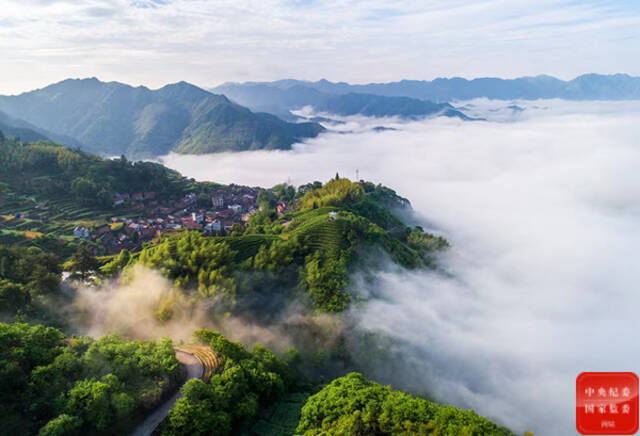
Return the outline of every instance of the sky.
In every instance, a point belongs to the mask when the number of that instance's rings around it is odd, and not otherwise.
[[[640,348],[637,344],[640,270],[636,267],[639,244],[640,151],[636,139],[640,134],[640,102],[615,102],[517,101],[523,112],[509,110],[510,101],[473,100],[473,112],[490,120],[469,122],[445,118],[409,122],[351,117],[339,128],[352,134],[326,133],[296,146],[293,152],[263,151],[192,156],[170,154],[163,162],[185,175],[218,182],[270,186],[290,179],[294,184],[328,180],[338,171],[342,177],[354,177],[357,168],[362,178],[388,186],[410,200],[422,226],[445,236],[452,246],[438,261],[446,275],[423,270],[406,271],[392,265],[377,271],[375,280],[351,280],[351,291],[369,296],[367,304],[353,308],[351,315],[361,330],[383,333],[400,341],[388,349],[393,364],[372,362],[366,373],[376,381],[412,391],[429,392],[439,400],[474,410],[507,425],[519,434],[531,429],[538,436],[575,435],[575,379],[582,371],[640,371]],[[377,132],[371,128],[382,125],[397,129]]]
[[[0,10],[0,94],[16,94],[68,78],[95,77],[154,88],[182,80],[204,87],[211,87],[227,81],[256,81],[288,78],[341,81],[360,83],[443,77],[514,77],[547,73],[566,80],[587,72],[640,74],[640,33],[640,3],[634,1],[520,0],[417,1],[413,0],[244,0],[3,0]]]

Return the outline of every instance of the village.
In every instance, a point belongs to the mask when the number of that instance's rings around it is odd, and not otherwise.
[[[206,235],[229,235],[236,229],[243,229],[251,216],[257,209],[257,199],[260,188],[232,185],[212,191],[205,201],[193,192],[180,197],[163,201],[157,200],[155,192],[117,193],[114,197],[114,215],[103,222],[91,227],[79,225],[73,229],[73,236],[94,242],[102,246],[107,254],[117,254],[123,249],[131,251],[139,250],[144,242],[150,241],[163,233],[170,233],[185,230],[200,230]],[[275,206],[280,216],[287,211],[287,203],[280,201]]]

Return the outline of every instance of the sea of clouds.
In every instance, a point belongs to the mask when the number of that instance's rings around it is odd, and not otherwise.
[[[315,180],[325,181],[337,173],[353,179],[357,169],[361,178],[389,186],[410,200],[425,227],[439,230],[453,246],[440,262],[450,275],[389,269],[381,270],[375,283],[358,291],[377,296],[354,315],[361,330],[386,333],[405,344],[395,351],[413,368],[394,384],[403,389],[427,390],[440,400],[476,410],[520,432],[529,429],[540,435],[575,435],[575,377],[582,371],[640,371],[640,345],[637,340],[640,272],[638,261],[640,234],[640,102],[487,101],[458,102],[468,115],[487,120],[470,122],[445,118],[406,122],[395,119],[347,118],[331,132],[286,151],[230,153],[201,156],[168,155],[163,163],[193,178],[220,182],[267,186],[287,181],[296,185]],[[396,130],[374,131],[375,126],[391,127]],[[391,373],[381,381],[395,381]]]

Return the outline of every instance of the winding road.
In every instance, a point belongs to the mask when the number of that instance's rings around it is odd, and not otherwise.
[[[204,379],[205,368],[203,362],[193,354],[178,350],[174,350],[178,361],[185,365],[187,372],[187,376],[182,385],[180,385],[174,394],[163,403],[155,408],[135,430],[131,436],[150,436],[163,419],[167,416],[169,412],[174,406],[176,402],[181,396],[181,387],[188,381],[195,378]]]

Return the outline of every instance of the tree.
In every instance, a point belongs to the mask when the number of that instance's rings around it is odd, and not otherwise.
[[[244,233],[244,229],[241,224],[240,224],[236,222],[231,226],[231,236],[240,236]]]
[[[335,434],[364,435],[465,435],[516,436],[510,430],[499,426],[469,410],[462,410],[449,405],[441,405],[397,391],[368,380],[359,373],[351,373],[333,381],[316,394],[310,397],[302,409],[302,414],[296,433],[304,435]]]
[[[24,288],[22,285],[6,280],[0,280],[0,307],[4,310],[15,311],[25,307],[29,303],[30,299],[29,293]]]
[[[312,209],[315,202],[318,207],[331,206],[341,206],[347,204],[351,205],[362,199],[364,195],[364,190],[360,183],[351,182],[349,179],[344,178],[330,181],[320,188],[307,191],[303,197],[299,200],[301,209]]]
[[[92,203],[96,201],[97,195],[97,188],[94,182],[86,178],[82,177],[78,177],[72,181],[71,186],[71,190],[73,194],[80,198],[80,200],[86,203]]]
[[[218,333],[204,329],[194,331],[194,338],[199,342],[209,344],[221,363],[219,369],[207,384],[198,379],[190,380],[182,389],[182,397],[168,415],[168,424],[163,430],[163,436],[201,435],[228,435],[241,423],[249,421],[256,416],[260,408],[273,403],[286,389],[288,381],[288,366],[279,361],[273,353],[258,343],[250,353],[242,344],[230,341]]]
[[[86,245],[80,245],[75,253],[70,260],[65,264],[65,268],[70,271],[75,275],[79,276],[83,280],[85,280],[89,272],[94,271],[98,268],[99,264],[97,260],[89,250]]]
[[[269,213],[274,209],[276,204],[275,200],[272,195],[270,195],[266,190],[262,189],[258,192],[257,200],[257,204],[261,212]]]
[[[47,423],[39,432],[37,436],[71,436],[79,434],[80,427],[82,426],[82,420],[78,417],[66,414],[62,414]]]

